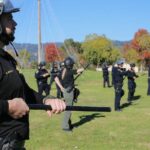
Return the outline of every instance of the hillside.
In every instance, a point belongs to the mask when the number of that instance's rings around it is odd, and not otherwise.
[[[31,55],[31,60],[37,60],[37,55],[38,45],[37,44],[25,43],[14,43],[14,45],[18,52],[19,51],[23,49],[27,49]],[[115,46],[119,48],[123,46],[125,44],[130,42],[128,41],[122,41],[114,40],[112,41]],[[58,47],[62,47],[60,46],[64,43],[60,42],[56,42],[56,44]],[[12,47],[11,46],[7,46],[7,49],[12,49]],[[45,45],[48,43],[43,44]]]

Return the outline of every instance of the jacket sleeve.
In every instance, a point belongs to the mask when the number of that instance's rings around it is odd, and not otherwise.
[[[8,102],[4,100],[0,100],[0,119],[1,117],[2,116],[8,113]]]
[[[24,86],[25,98],[26,103],[30,104],[43,103],[44,96],[43,96],[31,88],[29,86],[25,80],[24,76],[21,74],[20,75],[20,76]]]

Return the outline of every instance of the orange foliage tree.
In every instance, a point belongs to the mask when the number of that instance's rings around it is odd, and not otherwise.
[[[47,62],[62,61],[63,59],[63,54],[61,50],[59,49],[55,43],[49,43],[45,45],[45,58],[46,62]]]
[[[147,30],[143,29],[139,29],[135,34],[133,40],[132,38],[131,42],[125,45],[124,46],[123,48],[124,56],[128,58],[129,59],[128,55],[129,56],[130,53],[130,56],[133,55],[134,59],[136,55],[137,58],[137,62],[138,61],[142,63],[148,59],[150,59],[150,34]],[[136,52],[137,53],[137,57],[136,54]],[[132,60],[132,57],[130,57],[131,58]],[[135,53],[134,51],[135,49]],[[131,52],[132,50],[132,54]]]

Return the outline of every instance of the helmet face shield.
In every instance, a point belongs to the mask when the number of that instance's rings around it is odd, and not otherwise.
[[[74,62],[72,58],[69,57],[65,59],[64,64],[67,69],[72,69],[74,64]]]

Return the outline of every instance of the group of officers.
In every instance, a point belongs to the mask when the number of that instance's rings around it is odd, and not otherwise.
[[[114,107],[115,111],[121,111],[121,107],[120,104],[121,98],[124,94],[123,86],[123,82],[126,76],[128,80],[128,99],[127,99],[129,104],[131,104],[132,100],[134,100],[134,95],[136,87],[136,83],[135,80],[138,76],[135,71],[135,64],[133,63],[130,64],[130,68],[127,70],[123,67],[124,65],[124,60],[120,60],[116,62],[116,63],[112,68],[112,86],[114,87],[115,95],[115,100]],[[109,67],[106,62],[105,62],[102,67],[103,75],[103,85],[104,89],[106,86],[106,82],[108,87],[112,87],[110,86],[109,75],[109,71],[108,69]],[[147,95],[150,95],[150,64],[148,61],[148,86]]]
[[[50,72],[50,74],[46,68],[46,64],[45,62],[41,62],[38,67],[38,69],[35,74],[35,77],[37,81],[38,88],[38,92],[42,95],[44,91],[47,97],[49,95],[51,91],[52,83],[55,82],[57,91],[57,98],[63,98],[65,101],[66,105],[72,106],[75,101],[76,103],[77,98],[76,87],[75,89],[74,79],[74,75],[82,73],[84,69],[82,68],[78,69],[74,69],[73,67],[75,62],[74,62],[73,58],[69,57],[67,57],[64,61],[60,63],[58,62],[53,62],[52,65]],[[65,131],[71,131],[73,127],[71,121],[71,111],[68,111],[64,112],[64,118],[62,124],[62,129]],[[50,76],[50,84],[48,84],[48,79]]]
[[[29,104],[41,104],[50,105],[52,108],[52,110],[47,110],[48,117],[54,114],[58,114],[64,111],[64,117],[62,125],[62,129],[66,131],[71,131],[72,127],[71,120],[71,111],[65,111],[67,105],[73,105],[73,100],[76,99],[75,96],[74,74],[81,74],[84,70],[83,68],[75,70],[73,68],[75,62],[69,57],[64,60],[64,66],[61,68],[59,73],[54,73],[51,83],[52,83],[54,79],[59,88],[65,102],[57,98],[51,97],[42,97],[43,89],[47,95],[49,95],[50,87],[47,83],[47,79],[48,79],[50,75],[46,69],[44,62],[39,64],[39,68],[35,75],[38,85],[38,93],[29,86],[26,81],[23,75],[17,69],[17,63],[15,59],[7,52],[4,49],[5,46],[12,43],[16,37],[14,35],[17,24],[13,18],[13,13],[19,12],[20,9],[14,7],[10,0],[1,0],[0,3],[0,150],[25,150],[25,141],[29,139],[29,117],[30,109]],[[120,110],[120,100],[123,93],[122,87],[123,85],[123,78],[128,74],[128,78],[132,78],[132,72],[130,77],[126,70],[125,72],[122,68],[122,62],[117,63],[118,67],[115,69],[114,88],[115,86],[115,110]],[[134,89],[130,94],[129,98],[132,99],[134,93]],[[148,83],[150,84],[150,66],[149,69],[149,74]],[[148,95],[150,95],[150,85],[149,86],[148,91]],[[61,96],[58,93],[57,97]]]

